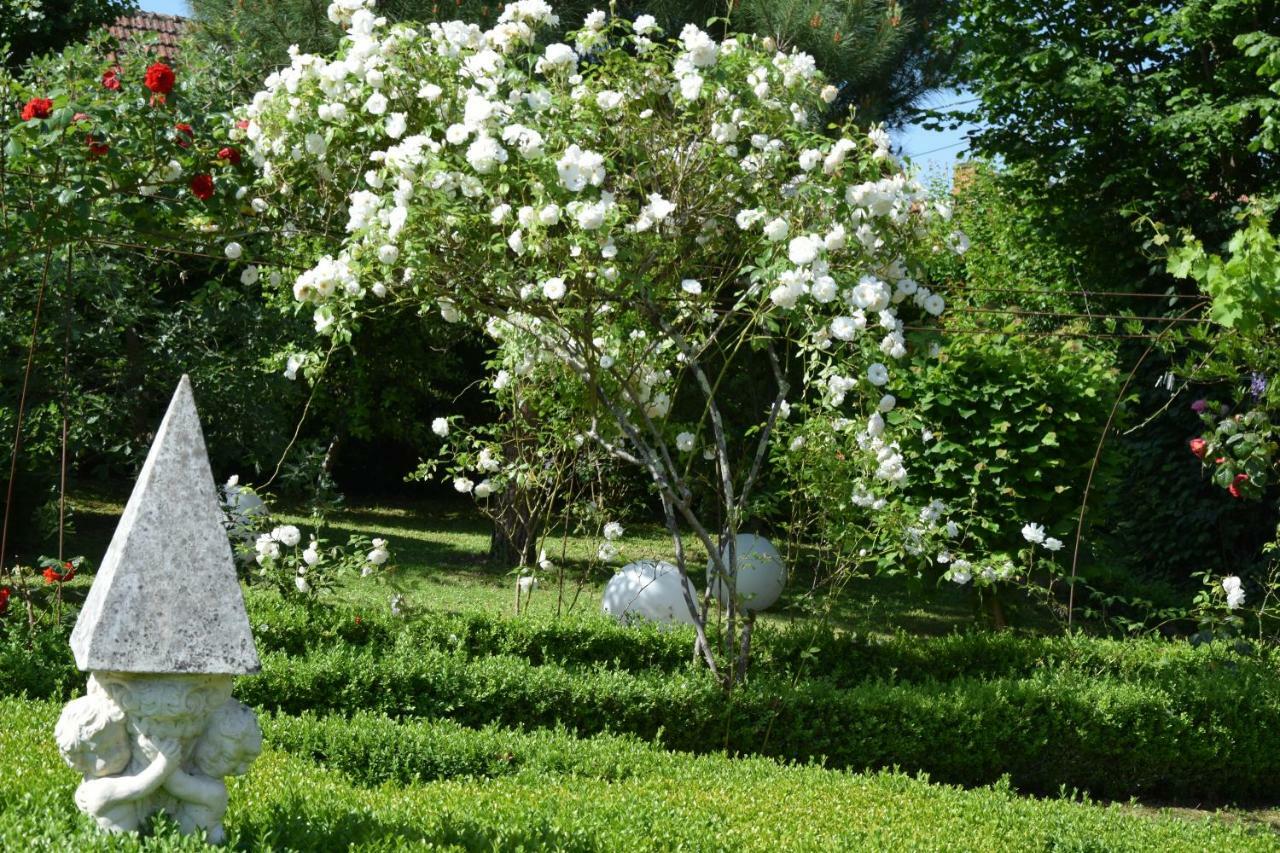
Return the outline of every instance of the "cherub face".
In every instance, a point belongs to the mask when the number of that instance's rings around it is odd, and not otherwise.
[[[247,774],[250,765],[257,756],[257,752],[250,753],[242,749],[235,743],[224,743],[222,749],[208,749],[200,751],[197,755],[197,765],[204,774],[212,778],[221,778]]]
[[[205,733],[197,744],[193,758],[201,772],[213,778],[245,774],[261,751],[263,735],[252,710],[231,699],[215,712]]]
[[[124,725],[111,725],[86,741],[82,757],[87,762],[91,762],[92,770],[81,769],[81,772],[88,772],[95,776],[113,775],[122,772],[129,762],[131,751],[126,731]]]
[[[83,774],[94,776],[112,775],[123,771],[129,762],[131,749],[123,719],[116,708],[103,696],[91,694],[75,700],[66,706],[55,730],[55,736],[60,750],[68,764]]]

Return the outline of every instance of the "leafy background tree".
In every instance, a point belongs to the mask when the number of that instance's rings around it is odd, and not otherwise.
[[[119,16],[137,9],[136,0],[10,0],[0,5],[0,45],[8,45],[3,64],[11,70],[18,69],[30,58],[61,49],[68,44],[81,40],[114,21]]]
[[[1019,307],[1061,314],[1126,313],[1155,320],[1090,324],[1089,334],[1159,334],[1188,307],[1194,289],[1166,274],[1149,223],[1192,227],[1212,245],[1231,234],[1239,200],[1275,190],[1280,173],[1275,155],[1253,144],[1274,95],[1258,72],[1264,60],[1247,48],[1248,39],[1280,28],[1280,7],[1269,0],[1196,0],[1116,4],[1105,0],[1031,5],[1003,0],[963,0],[950,8],[943,49],[956,55],[950,78],[978,99],[970,108],[931,117],[974,123],[973,149],[1001,164],[993,185],[1019,207],[1002,248],[1016,264],[997,260],[983,268],[969,267],[975,283],[1048,293],[1017,296]],[[1274,509],[1231,506],[1206,482],[1185,447],[1197,424],[1187,408],[1198,388],[1169,384],[1172,366],[1193,367],[1212,343],[1210,336],[1169,334],[1148,353],[1152,338],[1115,341],[1114,366],[1124,375],[1142,362],[1117,413],[1117,433],[1107,438],[1088,512],[1098,561],[1124,565],[1130,574],[1185,578],[1208,563],[1233,565],[1258,556],[1261,542],[1255,531],[1274,528]],[[1074,290],[1182,296],[1164,301],[1145,297],[1088,302]],[[997,235],[975,223],[975,245],[991,248]],[[972,292],[964,298],[991,307],[990,296]]]
[[[920,97],[938,86],[949,65],[948,54],[937,50],[933,39],[936,23],[944,19],[945,0],[731,0],[643,0],[617,3],[618,13],[633,18],[641,14],[653,14],[667,34],[675,36],[687,22],[702,26],[718,18],[717,30],[743,31],[772,36],[782,45],[793,46],[812,54],[829,78],[842,84],[840,107],[854,107],[861,122],[903,123]],[[195,17],[207,38],[252,56],[264,69],[286,64],[289,45],[296,44],[302,52],[329,53],[337,46],[339,31],[326,18],[327,3],[320,0],[263,0],[249,4],[236,0],[191,0]],[[493,24],[503,4],[479,0],[383,0],[378,11],[393,21],[443,21],[459,19],[485,26]],[[566,0],[552,4],[561,21],[559,32],[546,36],[553,40],[578,27],[591,9],[608,7],[604,0]]]
[[[1235,44],[1236,37],[1253,32],[1275,32],[1280,25],[1280,6],[1270,0],[1200,0],[1122,3],[1094,0],[1057,4],[1029,4],[1008,0],[964,0],[955,4],[946,38],[959,58],[951,68],[952,80],[975,94],[978,103],[949,117],[978,124],[971,143],[978,154],[1002,159],[1010,178],[1025,185],[1037,219],[1053,223],[1061,239],[1074,245],[1106,247],[1116,282],[1158,281],[1138,250],[1144,238],[1129,226],[1137,215],[1179,226],[1194,223],[1201,232],[1220,237],[1231,228],[1230,209],[1239,197],[1275,186],[1280,167],[1274,156],[1250,147],[1260,125],[1259,98],[1267,95],[1267,83],[1256,75],[1259,62]]]

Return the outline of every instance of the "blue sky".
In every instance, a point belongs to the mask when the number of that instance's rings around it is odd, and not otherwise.
[[[189,16],[191,12],[186,0],[140,0],[139,6],[142,10],[160,13]]]
[[[966,134],[974,128],[969,124],[955,130],[931,131],[917,125],[910,125],[893,134],[894,141],[900,146],[903,155],[909,157],[922,171],[926,178],[936,175],[949,182],[952,170],[956,162],[964,159],[968,153]],[[954,90],[942,90],[926,98],[920,106],[928,108],[942,108],[959,103],[963,106],[972,106],[972,96],[965,92]]]
[[[921,169],[926,178],[936,175],[942,179],[949,182],[952,169],[956,161],[963,158],[967,151],[967,146],[964,141],[965,127],[954,131],[931,132],[919,126],[909,126],[894,134],[894,140],[901,148]],[[190,9],[186,0],[140,0],[139,6],[146,11],[189,16]],[[944,90],[934,94],[924,105],[931,107],[945,106],[966,99],[966,93],[950,90]]]

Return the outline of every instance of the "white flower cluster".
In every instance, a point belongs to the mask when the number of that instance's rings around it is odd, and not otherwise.
[[[292,525],[275,526],[270,532],[259,536],[255,543],[256,560],[261,565],[269,559],[278,559],[281,554],[281,546],[288,547],[295,547],[301,541],[301,534],[298,528]]]
[[[1040,545],[1050,552],[1055,552],[1063,548],[1063,542],[1056,538],[1048,536],[1042,524],[1028,523],[1022,527],[1021,532],[1025,540],[1033,545]]]
[[[664,45],[653,16],[641,15],[632,25],[593,11],[570,43],[538,45],[538,31],[559,21],[542,0],[509,1],[492,29],[456,22],[390,26],[372,10],[372,0],[336,0],[329,17],[347,29],[338,57],[328,59],[296,52],[240,113],[268,215],[282,215],[297,186],[347,187],[344,241],[295,279],[293,296],[314,306],[316,330],[324,335],[363,311],[369,294],[437,306],[445,320],[481,323],[499,345],[501,368],[490,384],[500,394],[516,377],[565,371],[608,384],[629,418],[642,423],[668,419],[687,351],[696,351],[725,304],[801,343],[812,379],[798,394],[823,404],[805,409],[833,419],[851,399],[866,406],[866,428],[859,436],[869,475],[888,489],[906,482],[905,460],[882,415],[892,409],[890,364],[907,354],[903,309],[935,317],[946,308],[942,297],[921,283],[918,268],[932,219],[944,215],[893,160],[882,128],[829,139],[814,125],[839,91],[823,84],[812,57],[752,38],[718,40],[692,24]],[[640,289],[671,310],[661,324],[641,315],[630,295]],[[758,259],[749,275],[711,275],[732,254]],[[454,488],[482,499],[493,493],[491,480],[457,476]],[[648,265],[675,250],[688,267],[655,275]],[[692,432],[675,435],[676,450],[689,454],[698,443]],[[566,331],[584,325],[599,330],[585,338]],[[437,418],[432,431],[447,436],[448,424]],[[585,73],[589,63],[610,73]]]
[[[1226,604],[1229,609],[1234,610],[1242,606],[1245,602],[1245,595],[1242,585],[1241,579],[1237,576],[1227,576],[1222,580],[1221,584],[1226,596]]]

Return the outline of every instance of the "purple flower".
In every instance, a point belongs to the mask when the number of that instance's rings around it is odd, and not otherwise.
[[[1260,372],[1252,372],[1250,375],[1250,384],[1249,391],[1254,400],[1259,400],[1266,393],[1267,387],[1267,379],[1266,375]]]
[[[1203,414],[1208,407],[1208,400],[1201,398],[1193,402],[1190,407],[1192,410],[1198,414]]]

